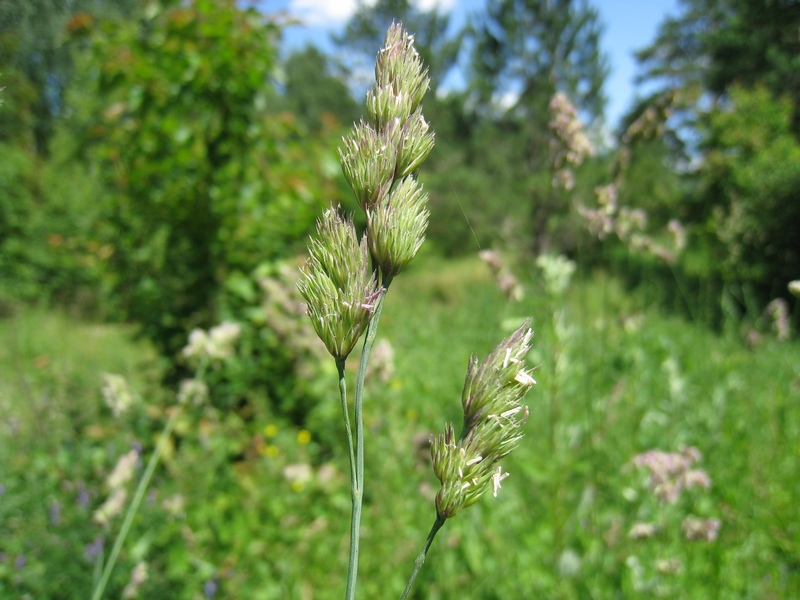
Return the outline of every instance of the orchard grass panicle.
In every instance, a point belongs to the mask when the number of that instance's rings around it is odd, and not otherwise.
[[[427,197],[420,184],[410,175],[401,181],[386,201],[367,211],[368,224],[370,233],[370,249],[385,278],[392,278],[401,272],[413,258],[423,243],[428,222]]]
[[[393,23],[388,30],[385,39],[384,46],[379,52],[376,58],[375,72],[376,84],[367,94],[366,108],[371,121],[382,128],[393,118],[404,120],[421,104],[430,82],[419,55],[414,46],[414,37],[404,30],[400,24]]]
[[[298,288],[307,303],[307,311],[315,331],[335,359],[346,359],[366,329],[374,309],[374,302],[380,294],[375,275],[372,271],[366,236],[359,241],[352,220],[343,218],[337,210],[329,209],[324,213],[317,226],[318,237],[311,240],[310,257],[303,270],[303,276],[298,283]]]
[[[360,120],[343,140],[339,153],[343,173],[367,219],[366,232],[359,238],[351,219],[341,216],[338,210],[328,209],[318,224],[316,238],[311,241],[308,260],[298,287],[307,304],[307,313],[317,334],[335,360],[339,377],[339,389],[350,461],[352,512],[351,517],[350,550],[346,596],[348,600],[355,598],[360,532],[361,509],[364,491],[363,397],[367,366],[376,335],[385,296],[391,282],[413,259],[424,240],[428,222],[427,196],[414,173],[431,151],[435,138],[422,114],[421,102],[429,86],[429,79],[409,34],[398,24],[391,24],[377,58],[375,70],[376,82],[366,97],[366,120]],[[352,427],[346,389],[345,362],[361,335],[365,338],[356,380]]]
[[[355,125],[353,131],[343,139],[344,146],[338,150],[343,173],[361,208],[365,211],[375,206],[387,195],[392,184],[397,163],[397,145],[391,144],[374,128],[362,120],[359,124]]]
[[[516,447],[523,435],[522,428],[528,417],[528,407],[521,403],[529,390],[536,383],[525,363],[533,333],[527,319],[517,330],[504,340],[479,364],[476,355],[471,356],[462,394],[462,405],[464,416],[462,431],[457,439],[453,424],[448,424],[444,432],[432,439],[431,452],[434,472],[442,484],[435,498],[437,516],[421,552],[415,562],[413,571],[402,597],[407,598],[435,535],[446,521],[477,501],[491,485],[492,494],[496,497],[502,481],[509,476],[498,463]]]
[[[128,412],[134,401],[132,393],[125,378],[119,375],[114,374],[104,373],[102,377],[104,381],[104,385],[102,389],[102,394],[106,405],[111,411],[115,418],[123,415]]]
[[[392,24],[377,58],[375,70],[376,84],[366,95],[366,120],[362,119],[344,139],[339,154],[343,173],[367,219],[366,232],[359,238],[352,219],[331,208],[320,219],[298,287],[307,304],[307,313],[315,330],[335,360],[350,463],[352,512],[346,600],[355,599],[358,567],[361,510],[364,494],[363,394],[368,362],[375,340],[386,293],[393,279],[407,267],[424,242],[429,217],[428,196],[414,174],[433,148],[434,136],[423,116],[421,104],[430,82],[410,35],[398,24]],[[462,397],[465,426],[457,439],[452,424],[432,442],[433,468],[442,485],[435,501],[437,518],[402,597],[406,599],[434,536],[446,520],[475,502],[490,486],[495,496],[507,475],[497,463],[518,444],[529,411],[521,400],[535,382],[524,364],[532,335],[527,321],[480,363],[472,356]],[[365,336],[356,382],[352,413],[347,401],[345,362],[361,335]]]

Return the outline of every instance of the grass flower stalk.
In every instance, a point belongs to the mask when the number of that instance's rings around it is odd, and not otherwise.
[[[522,402],[529,389],[536,383],[524,362],[529,350],[533,333],[527,319],[518,329],[504,340],[480,363],[474,354],[470,359],[462,395],[463,425],[460,436],[456,438],[453,424],[448,424],[443,432],[432,440],[431,451],[434,471],[442,485],[435,498],[436,518],[420,554],[416,559],[412,573],[401,599],[407,598],[436,534],[446,521],[477,501],[490,486],[495,497],[503,480],[509,476],[498,463],[516,447],[523,435],[522,428],[528,417],[528,408]]]
[[[353,469],[353,460],[351,451],[351,478],[352,502],[351,525],[351,545],[346,598],[350,600],[355,598],[357,576],[358,556],[360,544],[360,525],[364,491],[364,450],[363,401],[366,372],[370,354],[376,338],[385,295],[385,290],[378,299],[375,311],[367,330],[361,355],[356,382],[354,411],[355,419],[355,464]]]
[[[392,24],[376,60],[376,85],[367,93],[366,106],[367,120],[362,119],[344,139],[339,152],[343,173],[367,219],[366,233],[359,239],[351,218],[344,218],[331,208],[318,223],[317,238],[311,241],[308,260],[298,287],[307,303],[309,316],[316,331],[337,363],[341,404],[344,416],[350,462],[352,506],[350,552],[346,593],[346,600],[355,599],[359,553],[360,525],[364,491],[364,440],[363,413],[365,380],[370,353],[375,342],[385,295],[391,282],[412,260],[423,243],[428,222],[427,196],[415,176],[415,171],[432,150],[434,137],[422,115],[421,102],[429,86],[429,79],[409,34],[398,24]],[[356,381],[352,431],[349,406],[346,399],[345,362],[360,336],[365,335]]]
[[[354,446],[354,442],[347,399],[345,370],[346,358],[338,358],[336,362],[339,380],[339,389],[346,434],[350,469],[352,510],[351,517],[351,537],[349,565],[358,565],[358,553],[359,549],[361,500],[362,492],[360,482],[362,478],[358,473]],[[351,568],[348,573],[347,590],[347,597],[354,597],[356,586],[356,574]],[[357,422],[357,427],[360,431],[360,426]]]
[[[435,537],[438,532],[446,522],[446,517],[442,516],[437,513],[437,516],[419,555],[416,558],[412,572],[404,590],[401,596],[401,600],[406,600],[412,589],[416,579],[425,561],[429,549]]]

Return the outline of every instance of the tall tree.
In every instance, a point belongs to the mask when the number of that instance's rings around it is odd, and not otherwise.
[[[708,77],[709,88],[718,92],[726,91],[733,83],[749,87],[758,84],[764,84],[777,96],[788,95],[796,105],[800,103],[800,4],[795,0],[729,0],[723,4],[724,20],[719,28],[709,35],[707,43],[711,61]]]
[[[86,31],[97,61],[90,70],[97,75],[95,91],[103,106],[89,116],[82,135],[87,139],[88,159],[95,163],[109,190],[101,232],[113,249],[109,262],[109,273],[122,316],[142,324],[142,329],[165,355],[173,357],[185,342],[187,329],[196,326],[206,327],[216,319],[219,299],[235,272],[249,274],[260,262],[286,256],[301,248],[321,205],[337,195],[335,184],[325,173],[330,157],[321,156],[320,139],[301,139],[290,121],[273,109],[277,95],[270,83],[277,64],[277,43],[280,25],[254,9],[242,9],[235,0],[196,0],[153,11],[139,23],[97,24]]]
[[[500,0],[487,3],[486,12],[473,27],[474,43],[471,65],[471,86],[477,118],[491,121],[501,134],[494,144],[511,141],[517,148],[512,158],[518,171],[514,176],[528,182],[526,192],[530,199],[532,247],[536,253],[548,245],[548,223],[557,211],[566,212],[565,203],[558,198],[551,184],[553,161],[550,150],[554,141],[552,132],[550,102],[557,92],[565,94],[575,106],[580,116],[598,124],[602,122],[606,98],[603,89],[609,66],[600,46],[602,27],[597,10],[586,0]]]
[[[697,146],[692,151],[693,169],[687,173],[688,194],[698,236],[711,246],[706,276],[733,283],[748,282],[764,301],[786,291],[786,284],[795,274],[800,249],[797,243],[797,151],[800,131],[800,8],[796,0],[681,0],[681,13],[664,21],[653,43],[636,54],[643,71],[641,79],[659,83],[661,90],[654,97],[673,97],[675,107],[689,119],[672,118],[667,125]]]
[[[501,0],[487,3],[487,12],[475,28],[475,44],[472,61],[473,85],[479,102],[485,105],[503,99],[514,98],[508,112],[524,118],[534,117],[542,123],[548,120],[546,107],[557,90],[565,93],[580,110],[591,119],[602,119],[606,99],[603,88],[608,72],[608,62],[600,47],[602,28],[598,12],[587,0]]]
[[[66,49],[67,24],[74,15],[84,12],[104,17],[128,17],[141,8],[136,0],[14,0],[3,0],[0,4],[0,61],[4,78],[9,77],[17,113],[28,126],[27,137],[38,155],[46,155],[56,119],[62,111],[63,93],[72,75],[73,69],[72,54]],[[12,134],[19,134],[19,121],[11,126]]]
[[[698,172],[699,192],[708,213],[707,223],[718,239],[716,263],[726,281],[748,282],[763,293],[765,302],[777,296],[787,296],[786,285],[800,274],[800,236],[797,231],[800,220],[800,140],[791,130],[792,103],[787,95],[777,99],[763,86],[748,89],[734,85],[729,90],[727,103],[704,116],[702,130],[704,159]]]
[[[714,98],[724,97],[731,85],[738,84],[747,87],[763,84],[777,96],[788,95],[797,108],[800,104],[800,5],[794,0],[681,0],[681,13],[662,22],[654,42],[636,54],[643,72],[639,79],[660,82],[663,89],[682,89],[685,101],[691,102],[704,92]],[[800,113],[795,112],[794,129],[800,134]]]
[[[331,73],[329,58],[314,46],[308,46],[302,50],[293,52],[285,61],[284,68],[286,75],[283,95],[289,110],[295,113],[299,120],[313,131],[318,131],[326,115],[337,120],[339,124],[348,126],[358,117],[359,109],[345,82]]]

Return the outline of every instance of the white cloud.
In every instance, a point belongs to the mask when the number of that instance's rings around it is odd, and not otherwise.
[[[290,12],[301,19],[307,24],[313,26],[335,26],[347,20],[355,11],[357,7],[357,0],[290,0]],[[442,11],[451,11],[455,6],[458,0],[417,0],[416,4],[419,9],[427,11],[436,8]],[[374,0],[366,2],[374,5]]]
[[[300,18],[309,25],[324,26],[337,24],[346,20],[355,12],[356,6],[356,0],[338,0],[334,1],[326,0],[292,0],[290,7],[290,12]]]

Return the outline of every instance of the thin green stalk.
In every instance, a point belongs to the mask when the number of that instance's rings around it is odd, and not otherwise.
[[[425,561],[427,553],[435,536],[439,530],[445,524],[446,518],[437,514],[437,517],[422,548],[422,549],[415,561],[413,571],[400,599],[405,600],[410,593],[417,576],[421,568]]]
[[[134,517],[137,512],[158,463],[176,423],[178,418],[183,413],[183,407],[178,405],[162,430],[155,449],[151,456],[141,480],[138,485],[132,501],[127,510],[122,526],[109,555],[108,561],[104,565],[102,574],[90,600],[98,600],[102,597],[114,566],[131,526]],[[201,380],[208,365],[208,358],[202,358],[195,372],[194,379]]]
[[[351,517],[351,533],[347,594],[347,598],[351,598],[351,580],[352,582],[352,593],[355,593],[355,578],[354,567],[358,562],[358,549],[359,523],[356,517],[360,515],[360,507],[357,515],[356,511],[357,499],[359,492],[359,481],[357,472],[349,410],[346,397],[345,358],[340,358],[336,360],[339,379],[339,389],[347,439],[351,480],[351,498],[353,509]]]
[[[152,476],[178,418],[182,412],[182,407],[178,406],[166,424],[161,434],[156,447],[149,461],[137,488],[133,500],[129,506],[119,533],[105,565],[100,580],[93,593],[92,600],[98,600],[102,597],[114,566],[131,526],[133,520],[151,480]]]
[[[351,476],[351,489],[357,480],[356,477],[355,458],[353,440],[349,410],[347,402],[346,388],[345,369],[346,358],[338,358],[336,362],[339,380],[339,385],[340,397],[343,414],[348,447]]]
[[[363,424],[363,395],[367,364],[376,336],[385,297],[391,280],[387,280],[384,286],[384,290],[377,302],[374,314],[368,326],[361,355],[356,383],[354,412],[355,420],[355,433],[356,437],[355,446],[356,458],[355,462],[356,468],[355,477],[351,484],[352,498],[350,563],[349,561],[346,600],[354,600],[356,590],[360,533],[360,525],[364,488],[364,447]]]

